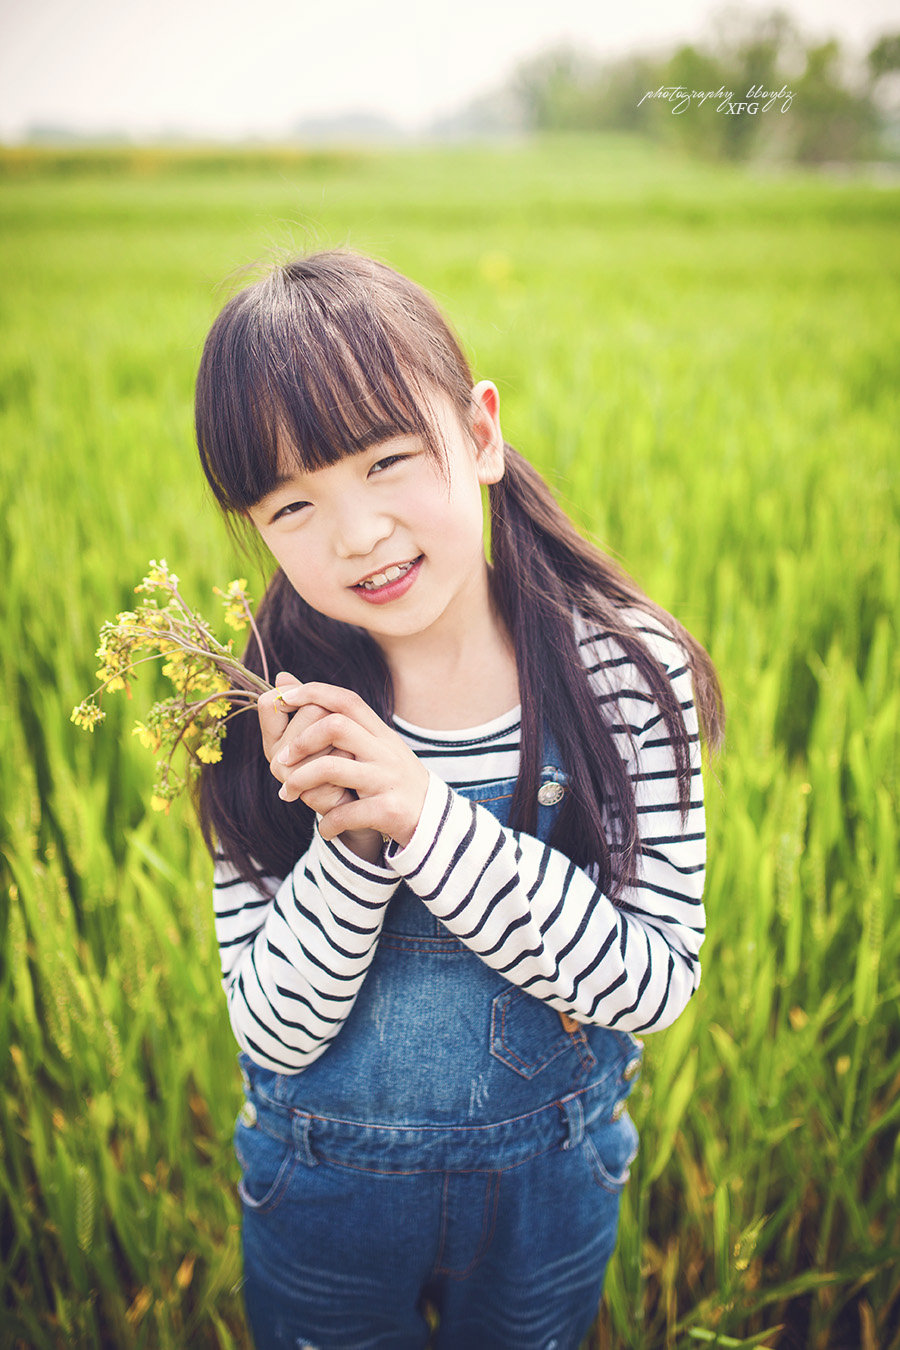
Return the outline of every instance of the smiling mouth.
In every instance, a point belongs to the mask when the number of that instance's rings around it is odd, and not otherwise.
[[[355,585],[353,589],[364,589],[368,591],[377,590],[395,581],[408,572],[420,559],[422,555],[418,555],[417,557],[405,563],[392,565],[381,572],[375,573]]]

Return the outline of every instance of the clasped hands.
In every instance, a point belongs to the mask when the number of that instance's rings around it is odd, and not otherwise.
[[[419,820],[428,786],[428,771],[394,729],[386,725],[359,695],[346,689],[320,682],[301,683],[285,671],[276,676],[276,690],[262,695],[257,703],[264,751],[274,776],[283,784],[278,795],[287,803],[300,799],[319,815],[319,832],[325,840],[340,836],[343,843],[359,856],[373,862],[380,857],[384,835],[404,846],[409,842]]]

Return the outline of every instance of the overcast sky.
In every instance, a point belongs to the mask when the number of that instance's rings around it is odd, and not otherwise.
[[[609,55],[703,36],[721,5],[693,0],[458,0],[440,7],[431,0],[255,0],[0,0],[0,140],[17,140],[31,124],[52,124],[87,133],[119,129],[141,137],[177,130],[203,136],[279,135],[301,119],[357,110],[381,114],[413,132],[500,83],[518,61],[566,40],[593,54]],[[784,6],[810,37],[837,35],[860,50],[881,33],[900,29],[899,0],[790,0]],[[773,5],[747,0],[733,7],[744,13],[771,9]]]

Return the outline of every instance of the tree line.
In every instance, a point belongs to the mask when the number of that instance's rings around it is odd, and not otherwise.
[[[641,53],[604,61],[568,45],[549,50],[519,65],[502,88],[470,105],[450,130],[544,132],[581,131],[625,131],[668,142],[705,158],[788,160],[806,164],[900,157],[900,33],[879,37],[863,58],[848,52],[837,38],[815,42],[806,39],[786,11],[750,14],[727,9],[714,19],[707,38],[661,53]]]

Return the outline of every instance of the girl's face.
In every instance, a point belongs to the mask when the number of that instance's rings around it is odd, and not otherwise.
[[[436,406],[437,426],[445,447],[446,475],[416,435],[394,436],[318,471],[302,472],[292,463],[286,464],[284,480],[247,513],[296,591],[318,612],[365,629],[387,649],[393,640],[431,631],[448,635],[461,633],[487,597],[487,567],[483,543],[482,485],[498,481],[503,474],[503,441],[499,420],[499,397],[494,384],[484,380],[474,387],[472,435],[464,428],[448,399],[441,395]]]

